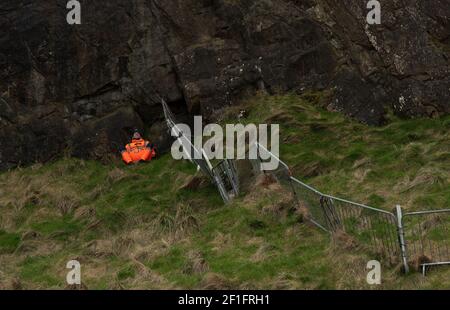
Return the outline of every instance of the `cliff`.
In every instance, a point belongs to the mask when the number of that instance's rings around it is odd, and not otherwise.
[[[382,24],[373,26],[366,24],[367,1],[349,0],[150,0],[120,1],[82,0],[82,25],[67,25],[65,1],[0,0],[0,169],[58,157],[64,152],[78,157],[104,159],[126,141],[133,128],[148,128],[155,142],[163,147],[168,144],[159,99],[163,96],[177,114],[201,113],[213,121],[224,107],[238,103],[242,96],[262,88],[269,93],[293,91],[300,93],[310,90],[330,90],[332,94],[325,105],[327,109],[339,111],[370,125],[381,125],[389,108],[402,117],[437,116],[450,113],[450,0],[396,0],[382,1]]]

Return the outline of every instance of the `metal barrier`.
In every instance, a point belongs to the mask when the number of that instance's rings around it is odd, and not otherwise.
[[[239,181],[235,161],[231,160],[222,160],[214,169],[203,149],[196,148],[192,143],[192,138],[181,130],[175,118],[167,104],[162,98],[161,100],[165,118],[170,131],[171,131],[172,135],[176,137],[190,161],[196,165],[216,186],[221,196],[226,204],[239,194]]]
[[[215,181],[218,186],[219,191],[224,201],[228,202],[239,194],[239,183],[235,161],[229,160],[226,159],[218,163],[212,170],[214,177]]]
[[[165,117],[168,126],[173,136],[177,137],[178,142],[179,142],[190,161],[197,165],[202,172],[212,180],[214,178],[210,168],[211,166],[210,162],[204,155],[202,151],[197,149],[191,142],[191,137],[182,131],[177,124],[176,120],[166,102],[162,99],[162,104]]]
[[[342,232],[349,236],[359,244],[364,245],[368,252],[392,264],[397,263],[401,255],[398,245],[398,230],[396,218],[393,213],[343,199],[327,195],[323,195],[322,200],[322,209],[328,223],[328,227],[335,233]]]
[[[266,158],[268,154],[279,162],[278,170],[272,171],[261,171],[261,159],[253,160],[252,165],[261,172],[273,174],[282,184],[287,185],[292,189],[298,205],[311,223],[335,237],[342,233],[367,249],[367,251],[392,264],[402,263],[405,272],[409,271],[410,264],[419,263],[425,273],[427,267],[439,265],[450,264],[450,210],[412,212],[403,214],[401,207],[397,206],[393,212],[375,208],[362,204],[325,194],[293,177],[287,165],[263,146],[256,142],[258,153]]]
[[[403,222],[406,244],[406,249],[408,256],[410,262],[422,268],[424,275],[427,268],[433,266],[446,265],[450,265],[450,209],[444,210],[411,212],[403,214]]]

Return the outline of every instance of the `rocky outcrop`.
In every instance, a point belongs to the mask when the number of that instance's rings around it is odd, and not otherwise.
[[[382,25],[369,26],[365,20],[366,1],[342,0],[338,6],[334,0],[318,1],[314,9],[314,15],[320,23],[328,29],[331,42],[338,42],[337,50],[346,60],[346,66],[357,76],[353,78],[362,80],[364,85],[362,93],[358,91],[362,85],[355,81],[357,86],[354,92],[356,103],[371,106],[375,112],[367,114],[363,111],[363,116],[356,116],[365,109],[352,109],[354,105],[346,94],[350,91],[345,85],[349,75],[344,75],[344,81],[337,80],[338,93],[343,92],[344,96],[338,99],[335,105],[347,113],[369,123],[376,119],[381,120],[382,106],[390,106],[399,115],[408,117],[421,116],[435,116],[450,112],[450,6],[450,0],[427,1],[407,0],[380,1],[382,5]],[[372,93],[371,99],[365,98],[364,89]],[[345,86],[339,89],[343,82]]]
[[[165,145],[167,134],[164,129],[159,97],[165,98],[177,114],[200,113],[211,120],[226,106],[236,104],[243,94],[263,88],[269,92],[283,91],[334,90],[327,108],[342,112],[368,124],[376,125],[383,122],[387,107],[403,117],[436,116],[450,112],[450,0],[382,0],[382,25],[369,26],[366,22],[367,1],[353,0],[146,0],[124,1],[80,0],[82,7],[82,25],[67,25],[65,1],[1,0],[0,8],[0,169],[53,158],[63,152],[82,157],[104,158],[124,143],[133,128],[147,128],[157,144]]]

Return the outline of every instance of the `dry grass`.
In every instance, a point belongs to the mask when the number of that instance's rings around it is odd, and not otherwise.
[[[105,166],[94,162],[66,159],[55,163],[22,168],[0,175],[0,230],[10,233],[18,243],[14,250],[0,253],[0,288],[124,289],[196,288],[201,289],[352,289],[374,289],[366,284],[367,262],[373,259],[365,247],[346,234],[338,234],[334,241],[303,219],[305,206],[297,207],[291,192],[270,176],[253,177],[250,166],[239,163],[240,172],[244,171],[242,193],[231,205],[223,206],[217,191],[199,177],[190,163],[175,162],[166,157],[145,166],[124,167],[113,164]],[[393,204],[400,203],[406,208],[443,205],[449,195],[448,136],[441,125],[428,124],[428,129],[420,129],[421,121],[395,122],[383,128],[367,128],[344,119],[340,116],[321,111],[295,96],[262,97],[245,106],[248,121],[268,120],[288,124],[282,131],[283,141],[281,157],[291,164],[295,175],[324,191],[337,194],[378,207],[392,209]],[[383,267],[382,285],[376,289],[405,288],[450,288],[448,269],[431,270],[427,279],[415,274],[403,277],[399,266]],[[72,258],[82,262],[83,284],[79,287],[67,287],[64,282],[66,272],[65,263]],[[237,117],[239,110],[224,113],[225,118]],[[438,218],[425,223],[424,230],[434,226]],[[418,136],[411,143],[405,142],[411,134]],[[419,256],[416,264],[428,258]]]
[[[231,280],[221,275],[214,273],[207,273],[203,278],[200,284],[200,288],[206,290],[226,290],[237,289],[235,288],[239,286],[235,283]]]

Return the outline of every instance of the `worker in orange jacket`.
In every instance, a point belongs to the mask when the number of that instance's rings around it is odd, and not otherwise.
[[[123,161],[128,165],[132,163],[138,163],[142,161],[147,162],[151,161],[156,155],[156,150],[154,146],[150,142],[143,139],[140,133],[137,130],[133,135],[131,143],[127,144],[124,150],[121,151]]]

